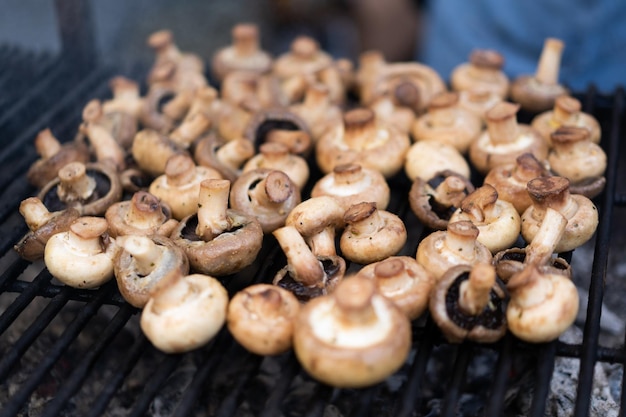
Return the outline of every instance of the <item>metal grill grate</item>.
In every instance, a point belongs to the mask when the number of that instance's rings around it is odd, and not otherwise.
[[[57,284],[41,263],[30,264],[16,256],[11,247],[27,230],[17,208],[21,200],[35,193],[25,180],[25,171],[36,157],[32,141],[38,131],[49,126],[62,141],[72,138],[80,120],[81,109],[90,98],[107,96],[111,72],[101,68],[79,75],[51,57],[27,55],[15,49],[1,47],[0,60],[5,64],[0,72],[0,90],[8,92],[0,98],[0,255],[0,309],[0,416],[27,415],[116,415],[141,416],[146,414],[231,416],[246,415],[271,416],[321,416],[335,409],[339,415],[362,416],[460,415],[459,401],[467,394],[477,395],[479,403],[469,415],[503,416],[508,406],[510,389],[516,384],[530,383],[534,388],[529,416],[544,416],[556,357],[579,358],[578,390],[574,416],[589,416],[595,365],[598,361],[624,364],[625,350],[605,347],[599,343],[600,317],[612,238],[615,208],[626,205],[625,191],[617,189],[620,140],[624,126],[624,92],[620,89],[610,96],[599,95],[592,87],[581,97],[585,110],[599,117],[603,128],[603,145],[609,157],[607,190],[596,200],[601,216],[595,246],[583,343],[570,345],[559,341],[543,345],[527,345],[508,335],[497,344],[485,346],[468,343],[460,345],[447,345],[430,319],[413,323],[413,352],[405,367],[386,382],[364,390],[338,390],[314,382],[301,369],[292,353],[266,359],[244,351],[224,329],[208,346],[184,355],[164,355],[154,349],[137,328],[137,310],[126,304],[112,282],[97,290],[77,290]],[[256,263],[224,281],[231,295],[252,282],[269,281],[285,261],[281,250],[271,236],[267,238]],[[401,215],[409,231],[409,243],[401,254],[413,256],[424,229],[407,207],[408,180],[401,176],[391,180],[392,198],[389,210]],[[492,372],[478,381],[468,381],[468,373],[481,357],[493,362]],[[439,387],[431,381],[433,364],[441,356],[448,358]],[[626,396],[622,391],[621,410],[626,410]]]

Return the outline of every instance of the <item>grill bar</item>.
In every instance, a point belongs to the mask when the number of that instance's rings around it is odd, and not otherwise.
[[[0,317],[0,333],[4,332],[14,321],[25,308],[30,304],[37,294],[38,290],[52,279],[52,277],[48,271],[44,269],[38,275],[18,297],[3,313]]]
[[[536,417],[541,417],[545,415],[546,402],[550,388],[550,383],[554,368],[556,349],[556,342],[552,342],[542,346],[538,353],[538,360],[536,370],[535,382],[533,387],[534,393],[530,411],[530,415]]]
[[[508,386],[507,382],[510,375],[513,358],[513,338],[509,332],[503,339],[502,344],[496,365],[496,368],[489,394],[489,401],[487,405],[485,415],[492,417],[498,417],[502,415],[507,390]]]
[[[441,413],[441,417],[452,417],[457,415],[457,408],[462,389],[463,382],[465,378],[466,372],[472,356],[473,350],[468,342],[463,344],[464,345],[458,347],[454,367],[454,372],[451,380],[447,387],[446,393],[443,406]]]

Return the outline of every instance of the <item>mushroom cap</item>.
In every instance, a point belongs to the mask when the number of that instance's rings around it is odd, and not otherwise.
[[[480,49],[472,51],[469,62],[461,64],[452,70],[450,81],[452,89],[456,91],[470,90],[479,91],[488,91],[495,94],[504,100],[509,92],[509,79],[502,70],[504,63],[504,57],[498,52],[494,50]]]
[[[524,269],[527,265],[525,262],[527,251],[525,248],[509,248],[495,254],[492,262],[496,269],[497,276],[501,278],[503,282],[507,283],[512,276]],[[571,267],[567,261],[560,257],[552,257],[548,265],[536,265],[540,272],[545,273],[561,274],[569,278],[572,277]]]
[[[496,94],[485,91],[473,91],[459,91],[459,106],[470,111],[484,121],[487,113],[493,106],[502,101],[502,98]]]
[[[279,270],[272,281],[273,285],[279,286],[293,293],[300,302],[307,302],[315,298],[331,293],[343,278],[346,270],[346,262],[341,256],[315,256],[322,267],[324,276],[322,282],[317,285],[309,286],[297,281],[292,274],[292,269],[289,264]]]
[[[533,343],[542,343],[551,341],[559,337],[575,320],[578,312],[579,304],[579,297],[576,287],[569,277],[560,274],[540,272],[531,265],[512,277],[507,286],[511,295],[506,314],[509,330],[517,337],[522,340]]]
[[[557,98],[555,102],[555,108],[536,115],[531,122],[531,126],[541,133],[545,140],[551,145],[551,134],[557,130],[560,126],[573,126],[586,128],[590,133],[590,140],[595,143],[599,143],[601,138],[601,128],[597,119],[593,116],[587,113],[581,111],[581,102],[572,96],[565,95]],[[561,106],[565,112],[569,113],[569,117],[564,121],[559,120],[557,114],[556,106]]]
[[[169,221],[172,217],[171,211],[168,206],[161,204],[160,200],[155,196],[145,191],[138,191],[133,196],[131,200],[122,201],[112,204],[105,212],[105,217],[109,225],[109,232],[111,237],[115,237],[125,235],[141,235],[146,236],[158,233],[163,224]],[[142,214],[143,218],[138,221],[133,221],[131,213],[131,205]]]
[[[171,279],[179,279],[189,273],[189,263],[182,249],[175,245],[169,238],[159,235],[145,236],[131,235],[126,238],[131,240],[150,239],[159,247],[160,254],[158,264],[146,275],[138,270],[135,257],[128,251],[124,249],[118,251],[114,259],[114,274],[121,294],[128,303],[138,308],[143,308],[154,290]]]
[[[106,164],[97,163],[84,163],[86,175],[95,180],[96,186],[92,194],[85,200],[81,201],[77,200],[67,204],[61,201],[57,193],[57,189],[61,181],[59,177],[47,183],[39,193],[38,197],[50,211],[60,211],[70,207],[74,207],[80,211],[81,215],[88,216],[94,216],[103,215],[110,205],[118,201],[122,198],[123,190],[119,176],[114,168]]]
[[[192,274],[176,280],[171,280],[169,285],[164,285],[150,297],[142,312],[140,321],[141,329],[154,346],[166,353],[177,353],[186,352],[197,348],[207,343],[219,332],[226,320],[228,297],[227,291],[217,279],[209,276],[198,274]]]
[[[300,303],[291,292],[275,285],[261,283],[249,286],[238,292],[230,301],[228,306],[227,323],[228,329],[236,340],[249,351],[259,355],[276,355],[289,350],[292,346],[295,319],[300,310]]]
[[[201,138],[195,143],[194,154],[194,159],[198,165],[209,167],[215,169],[221,174],[223,178],[233,182],[241,175],[241,171],[240,167],[235,167],[220,159],[218,151],[228,143],[232,143],[237,140],[237,156],[242,159],[247,159],[254,154],[254,149],[253,145],[250,141],[243,139],[230,141],[226,141],[215,134],[211,133]]]
[[[332,57],[321,49],[317,41],[310,37],[306,36],[299,36],[292,41],[289,51],[277,57],[274,62],[272,71],[274,75],[281,79],[307,74],[312,74],[332,65]]]
[[[398,216],[390,212],[377,209],[375,203],[362,202],[354,205],[345,212],[344,219],[347,224],[342,234],[339,242],[342,255],[347,259],[362,264],[367,264],[380,261],[401,251],[407,239],[407,233],[405,225]],[[380,219],[380,226],[370,233],[363,233],[360,227],[355,227],[355,223],[369,220],[365,220],[377,212]]]
[[[511,85],[510,94],[511,100],[521,105],[524,110],[535,113],[547,111],[553,108],[556,99],[560,96],[569,94],[569,92],[562,84],[549,84],[541,83],[536,77],[528,75],[522,75],[514,80]]]
[[[382,381],[401,367],[409,354],[411,342],[411,331],[409,319],[389,300],[377,292],[375,284],[372,280],[355,276],[343,281],[332,294],[312,300],[303,307],[297,318],[294,336],[294,350],[299,361],[305,370],[317,380],[336,387],[347,388],[356,388],[368,386]]]
[[[453,171],[466,178],[470,178],[470,167],[466,160],[458,150],[452,146],[434,141],[423,141],[412,144],[406,155],[406,159],[404,165],[405,172],[409,179],[413,180],[418,177],[427,180],[435,177],[438,172],[446,170]]]
[[[376,281],[379,292],[386,297],[394,302],[399,309],[411,320],[417,319],[428,307],[429,295],[435,282],[434,277],[413,258],[406,256],[391,256],[383,260],[367,265],[357,272],[357,276],[362,276]]]
[[[333,171],[323,176],[316,182],[311,191],[311,197],[331,196],[343,207],[344,211],[354,204],[366,201],[371,201],[376,202],[378,208],[383,210],[387,208],[390,200],[390,188],[385,178],[379,171],[356,164],[337,165]],[[346,178],[345,182],[342,178]]]
[[[297,146],[290,151],[300,155],[306,155],[310,152],[312,144],[310,140],[310,129],[304,120],[295,113],[285,108],[279,107],[257,111],[245,127],[244,137],[251,141],[257,149],[263,143],[267,141],[268,134],[273,130],[301,131],[305,136],[309,138],[308,142]]]
[[[196,233],[198,221],[197,213],[188,216],[181,220],[170,236],[174,243],[183,249],[190,262],[191,270],[214,276],[223,276],[238,272],[253,262],[261,248],[263,238],[263,234],[260,224],[252,217],[230,209],[226,211],[231,225],[231,229],[222,233],[208,242],[201,239]]]
[[[309,178],[310,172],[307,161],[303,157],[289,152],[287,145],[279,142],[267,142],[260,145],[260,152],[249,159],[242,168],[242,172],[246,172],[254,169],[263,168],[279,170],[287,174],[294,184],[302,191]]]
[[[459,343],[465,340],[486,343],[493,343],[503,337],[507,329],[507,319],[506,308],[508,295],[502,282],[498,279],[490,291],[489,302],[480,314],[476,315],[466,314],[459,305],[461,283],[469,278],[469,274],[472,269],[470,265],[458,265],[449,269],[437,282],[430,295],[429,309],[434,320],[445,335],[446,339],[452,343]]]
[[[59,170],[68,163],[77,161],[84,163],[88,163],[90,158],[89,152],[87,147],[83,142],[77,141],[72,141],[62,145],[54,155],[47,157],[43,157],[34,162],[28,170],[26,175],[29,183],[38,188],[42,188],[48,183],[56,178]],[[47,129],[39,133],[38,138],[42,135],[51,135],[50,131]]]
[[[168,158],[182,151],[182,148],[163,134],[151,129],[144,129],[136,134],[132,145],[131,152],[134,160],[141,170],[155,177],[164,174]]]
[[[551,134],[552,142],[553,147],[548,155],[548,160],[551,170],[560,176],[566,177],[574,184],[603,176],[606,170],[607,164],[607,158],[606,154],[600,146],[590,140],[589,130],[583,127],[564,126],[559,128]]]

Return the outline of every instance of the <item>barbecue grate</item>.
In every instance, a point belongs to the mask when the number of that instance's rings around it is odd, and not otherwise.
[[[11,247],[28,230],[17,210],[21,200],[36,192],[25,180],[26,169],[37,158],[31,142],[39,130],[48,127],[63,141],[73,138],[84,104],[91,98],[106,98],[109,93],[108,81],[115,71],[96,66],[89,71],[77,71],[57,57],[31,54],[6,46],[0,48],[0,92],[0,168],[0,417],[19,415],[81,415],[264,416],[311,416],[334,415],[366,416],[465,415],[504,416],[510,408],[512,393],[534,386],[528,415],[538,417],[545,413],[555,361],[559,357],[575,358],[580,362],[574,417],[589,416],[596,362],[625,364],[625,348],[604,347],[600,342],[600,317],[610,256],[616,249],[611,243],[616,234],[617,208],[626,206],[626,196],[617,174],[625,112],[624,91],[619,88],[610,95],[598,94],[592,86],[579,96],[586,112],[594,114],[602,122],[604,147],[609,159],[606,191],[596,200],[601,216],[593,250],[588,305],[582,343],[555,342],[538,345],[524,344],[510,335],[494,345],[461,344],[449,346],[441,337],[435,325],[426,318],[413,323],[413,349],[408,363],[387,381],[364,390],[338,390],[315,382],[301,369],[292,353],[263,358],[244,351],[224,329],[208,346],[184,355],[164,355],[153,348],[138,329],[137,310],[124,302],[113,281],[97,290],[77,290],[57,284],[42,264],[23,261]],[[272,236],[267,236],[256,262],[245,270],[223,281],[231,294],[254,282],[267,282],[284,263],[284,256]],[[407,205],[409,181],[400,175],[391,180],[392,196],[389,210],[400,215],[409,229],[409,242],[401,254],[413,257],[423,229]],[[477,378],[469,376],[480,363],[486,362],[490,372]],[[439,383],[432,382],[433,367],[445,362],[445,368],[438,368]],[[620,410],[626,410],[626,393],[621,392]],[[469,394],[477,398],[471,405],[463,401]],[[127,76],[140,80],[141,71]]]

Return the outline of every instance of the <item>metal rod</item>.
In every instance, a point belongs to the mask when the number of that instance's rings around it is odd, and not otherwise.
[[[540,350],[537,365],[536,376],[534,386],[533,398],[530,411],[530,416],[535,417],[544,417],[546,403],[550,389],[550,383],[554,368],[557,341],[554,341],[539,347]]]
[[[472,356],[473,351],[472,346],[467,343],[464,343],[458,347],[456,359],[454,365],[454,371],[451,382],[447,384],[446,393],[443,403],[441,414],[442,417],[453,417],[457,415],[458,402],[462,392],[463,384],[468,366]]]

